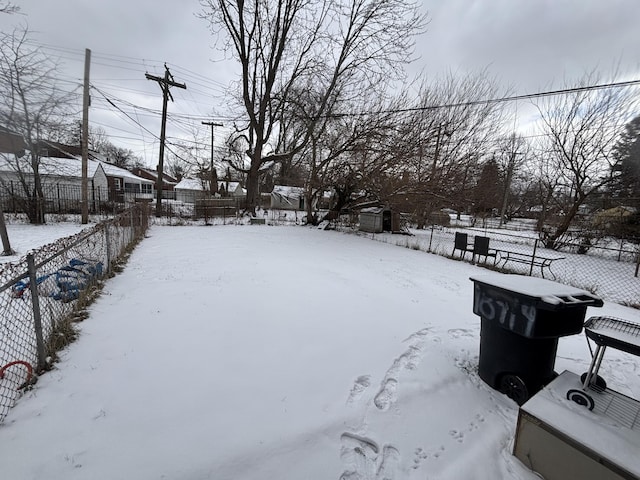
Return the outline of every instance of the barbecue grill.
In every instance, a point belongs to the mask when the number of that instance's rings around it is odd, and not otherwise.
[[[640,324],[613,317],[598,316],[589,318],[584,325],[585,334],[592,358],[588,371],[583,374],[580,379],[582,384],[580,389],[570,389],[567,393],[567,398],[591,410],[595,410],[614,418],[631,428],[636,427],[636,420],[640,423],[640,402],[607,388],[606,381],[598,375],[606,349],[610,347],[640,357]],[[589,340],[593,341],[597,345],[594,350]]]

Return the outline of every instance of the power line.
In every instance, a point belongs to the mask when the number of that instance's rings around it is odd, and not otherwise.
[[[413,107],[398,109],[385,109],[376,111],[368,112],[340,113],[324,115],[323,118],[357,117],[383,113],[406,113],[451,108],[462,107],[515,101],[538,98],[589,91],[613,88],[618,88],[636,85],[640,84],[640,79],[627,81],[572,88],[505,97],[454,103],[429,106]]]
[[[117,110],[123,114],[132,122],[136,125],[150,134],[155,140],[161,141],[161,138],[141,124],[141,123],[134,119],[127,113],[119,107],[104,94],[101,90],[96,87],[92,85],[91,87],[103,96],[105,100]],[[174,151],[168,147],[167,148],[173,155],[181,160],[187,161],[179,155]]]
[[[150,134],[159,139],[156,135],[134,119],[127,113],[118,106],[99,89],[93,85],[91,85],[91,89],[92,88],[102,95],[105,100],[112,106],[127,117],[130,120],[137,125],[145,130]]]

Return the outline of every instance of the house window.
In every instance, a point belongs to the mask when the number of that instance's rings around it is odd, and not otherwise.
[[[139,184],[129,183],[125,183],[125,191],[129,193],[139,193],[140,191],[140,186]]]
[[[117,192],[118,191],[122,189],[122,182],[120,178],[114,178],[114,188]]]
[[[142,193],[145,194],[151,194],[152,192],[152,185],[150,184],[142,184]]]

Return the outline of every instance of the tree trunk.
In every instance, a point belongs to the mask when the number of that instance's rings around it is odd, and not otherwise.
[[[559,226],[551,233],[550,233],[543,238],[544,247],[556,250],[560,246],[558,241],[568,230],[577,213],[580,206],[584,203],[585,197],[580,197],[573,203],[568,213],[564,217]]]
[[[246,188],[247,192],[246,197],[246,212],[252,215],[255,215],[256,207],[260,205],[259,200],[259,170],[260,162],[252,160],[252,164],[247,174],[247,179]]]
[[[2,255],[5,256],[12,255],[15,253],[11,248],[5,221],[4,215],[4,211],[0,208],[0,237],[2,241],[3,249]]]
[[[318,217],[313,213],[314,185],[320,184],[317,181],[317,170],[316,143],[315,136],[312,140],[312,149],[311,172],[306,190],[305,191],[305,204],[307,216],[307,223],[311,225],[318,225]]]

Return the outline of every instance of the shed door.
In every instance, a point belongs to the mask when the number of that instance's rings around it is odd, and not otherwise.
[[[383,210],[383,215],[382,230],[385,231],[392,231],[392,218],[391,211],[389,210],[385,210],[384,212]]]

